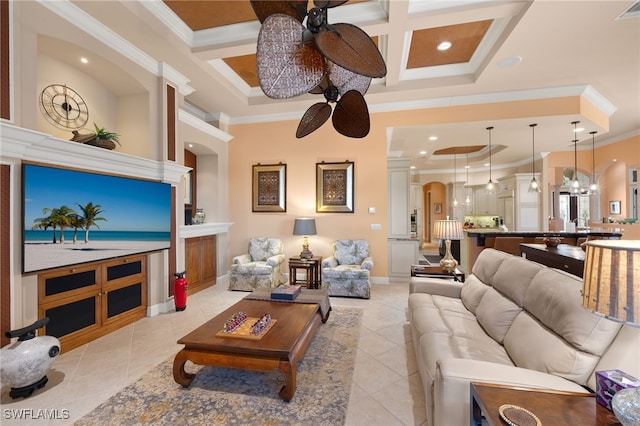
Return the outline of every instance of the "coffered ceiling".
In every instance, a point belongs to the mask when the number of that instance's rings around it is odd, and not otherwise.
[[[362,28],[375,40],[385,60],[388,72],[385,78],[374,80],[365,98],[371,113],[426,108],[453,106],[477,106],[508,101],[543,102],[548,99],[580,96],[592,104],[605,120],[593,121],[572,111],[542,113],[525,117],[510,117],[508,111],[497,112],[488,105],[482,120],[440,124],[428,124],[388,129],[388,157],[409,158],[421,173],[451,167],[449,155],[434,155],[435,151],[451,148],[480,147],[468,155],[472,168],[481,168],[486,160],[488,137],[486,127],[493,126],[494,166],[526,164],[531,160],[531,123],[538,123],[535,132],[537,152],[573,150],[571,121],[580,120],[585,131],[577,136],[586,150],[591,147],[590,130],[597,130],[596,145],[608,143],[640,133],[640,18],[637,11],[622,16],[631,6],[640,7],[631,0],[542,0],[530,1],[450,0],[352,0],[345,4],[329,10],[328,23],[348,22]],[[191,0],[138,1],[74,3],[157,60],[165,60],[190,79],[188,84],[195,90],[185,99],[213,121],[223,115],[232,124],[288,119],[297,121],[316,98],[308,94],[284,101],[267,98],[257,84],[255,65],[256,42],[260,26],[248,1]],[[443,53],[436,49],[441,40],[452,42],[451,48]]]

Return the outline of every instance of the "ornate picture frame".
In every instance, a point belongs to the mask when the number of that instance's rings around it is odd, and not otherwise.
[[[354,162],[348,161],[335,163],[316,163],[316,212],[321,213],[333,212],[334,213],[354,213]]]
[[[252,186],[252,212],[286,212],[286,164],[281,163],[268,165],[262,165],[260,163],[252,166],[253,171]]]

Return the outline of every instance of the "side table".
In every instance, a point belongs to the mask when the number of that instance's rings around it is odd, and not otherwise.
[[[507,404],[518,406],[531,412],[539,419],[542,425],[579,425],[583,426],[598,425],[619,425],[614,413],[597,403],[593,393],[566,392],[557,390],[507,386],[489,383],[470,382],[470,425],[475,426],[483,425],[496,426],[503,426],[505,423],[500,416],[499,411],[500,406]]]
[[[314,289],[320,289],[321,279],[320,268],[322,261],[322,256],[315,256],[306,260],[299,257],[294,257],[289,259],[289,279],[291,285],[300,284],[304,284],[307,288]],[[297,269],[301,269],[305,270],[306,276],[306,281],[297,281]]]
[[[415,265],[411,265],[411,277],[425,277],[446,278],[461,282],[465,282],[465,273],[457,267],[454,271],[444,271],[441,266]]]

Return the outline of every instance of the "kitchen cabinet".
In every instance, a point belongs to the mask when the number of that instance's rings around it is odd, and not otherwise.
[[[474,187],[473,208],[473,214],[492,215],[498,215],[498,200],[497,195],[495,191],[491,193],[487,191],[485,186],[480,187]]]

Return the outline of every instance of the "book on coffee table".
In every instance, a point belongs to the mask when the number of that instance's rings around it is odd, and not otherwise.
[[[278,287],[272,290],[271,295],[271,299],[290,300],[294,300],[301,292],[301,285],[291,285],[285,284]]]

